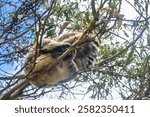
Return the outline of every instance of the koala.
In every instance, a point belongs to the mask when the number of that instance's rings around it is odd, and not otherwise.
[[[53,39],[51,39],[47,38],[42,40],[41,49],[36,49],[36,47],[33,47],[27,54],[25,60],[25,66],[24,70],[25,76],[29,76],[28,81],[32,84],[38,87],[42,87],[46,88],[47,87],[59,85],[59,84],[67,82],[76,77],[78,71],[82,70],[86,68],[94,67],[93,62],[96,57],[97,57],[98,53],[98,48],[97,50],[98,43],[95,41],[93,41],[93,36],[91,35],[87,35],[86,38],[85,42],[77,47],[76,48],[75,50],[71,52],[67,55],[61,60],[52,68],[47,71],[44,72],[34,78],[30,78],[30,75],[40,72],[42,70],[47,67],[68,49],[71,45],[73,43],[82,35],[82,32],[69,32]]]
[[[44,40],[42,44],[40,55],[37,49],[37,56],[35,60],[34,61],[35,55],[35,48],[34,48],[27,53],[25,61],[25,65],[24,72],[26,76],[29,76],[34,73],[39,72],[45,68],[58,58],[64,51],[70,47],[70,44],[68,43],[62,43],[54,41],[50,41],[47,44],[48,40]],[[75,53],[73,52],[64,57],[61,61],[58,62],[56,66],[55,66],[49,70],[39,75],[34,78],[30,79],[30,78],[27,79],[31,82],[30,83],[38,87],[48,87],[52,86],[57,85],[62,81],[66,79],[71,76],[78,71],[78,69],[74,61],[73,60],[75,56]]]

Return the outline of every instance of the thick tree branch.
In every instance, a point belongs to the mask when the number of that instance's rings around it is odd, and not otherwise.
[[[29,85],[29,82],[26,80],[25,80],[21,82],[15,86],[7,92],[0,97],[1,100],[13,99],[11,97],[11,95],[14,95],[12,94],[20,89],[23,89]],[[19,92],[18,91],[18,93],[19,93]]]

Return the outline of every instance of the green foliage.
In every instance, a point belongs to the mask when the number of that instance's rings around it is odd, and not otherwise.
[[[49,97],[57,99],[77,99],[89,98],[96,99],[115,99],[119,97],[119,99],[149,99],[150,95],[149,87],[150,79],[150,36],[149,25],[150,19],[148,0],[137,0],[131,1],[127,0],[123,1],[119,0],[100,0],[95,0],[93,7],[91,1],[81,0],[53,0],[36,3],[26,0],[28,1],[22,3],[18,1],[16,6],[14,1],[11,5],[6,2],[5,4],[0,2],[0,12],[3,11],[0,15],[0,35],[0,77],[5,76],[10,76],[11,72],[15,76],[20,74],[15,74],[14,71],[7,72],[7,70],[2,68],[8,65],[20,68],[16,73],[22,73],[23,65],[23,60],[27,50],[39,40],[44,36],[52,38],[61,34],[60,31],[64,22],[70,22],[64,29],[66,31],[85,31],[89,26],[96,14],[93,14],[94,8],[99,12],[92,31],[99,43],[98,50],[99,48],[99,55],[96,59],[94,68],[86,69],[82,71],[78,74],[77,78],[63,85],[47,89],[37,89],[34,87],[30,87],[24,91],[22,97],[26,97],[27,99],[38,98],[44,94],[50,92]],[[13,78],[8,81],[4,79],[0,81],[0,92],[4,92],[5,87],[10,87],[14,84],[20,82],[20,78],[18,82]],[[128,3],[128,7],[133,9],[131,10],[135,12],[135,16],[134,18],[125,14],[126,6],[123,5]],[[5,11],[8,6],[13,9],[9,11]]]

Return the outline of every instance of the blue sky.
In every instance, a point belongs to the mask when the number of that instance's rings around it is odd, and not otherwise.
[[[123,0],[122,6],[123,5],[121,9],[121,13],[125,15],[125,17],[123,18],[128,19],[135,19],[137,16],[136,12],[128,3]],[[19,63],[14,62],[14,64],[8,64],[0,65],[0,69],[1,69],[10,73],[14,73],[13,74],[17,72],[19,70],[20,70],[21,67],[18,67],[15,71],[16,65]],[[4,17],[1,19],[3,20],[7,20],[8,18],[8,12],[13,11],[14,8],[9,6],[4,7],[6,8],[1,9],[1,11],[6,10],[5,14],[3,11]],[[112,94],[117,97],[114,98],[116,99],[120,99],[118,98],[119,96],[118,94],[117,96],[117,91],[115,91],[119,89],[115,89]],[[19,0],[10,0],[12,3],[12,1],[17,3],[18,5],[21,4],[16,2]],[[121,31],[120,30],[119,35],[123,35],[125,34]],[[0,70],[0,77],[1,75],[2,74],[6,74]],[[0,57],[1,55],[1,47],[0,49]],[[128,32],[130,36],[131,35],[132,36],[130,33],[130,32]],[[48,97],[44,97],[44,99],[46,98]],[[125,35],[124,37],[126,38]],[[77,97],[80,98],[82,97]],[[0,33],[1,35],[1,31]],[[0,41],[1,43],[1,39]],[[87,87],[86,85],[85,87]],[[57,93],[59,93],[58,91]]]
[[[15,74],[21,67],[21,66],[16,67],[16,66],[21,63],[19,63],[12,61],[14,62],[10,62],[3,64],[2,63],[3,57],[1,57],[2,56],[6,54],[7,56],[8,52],[8,51],[5,51],[6,48],[10,48],[9,49],[9,53],[13,52],[13,49],[11,49],[10,45],[6,44],[4,46],[0,47],[0,71],[0,76],[5,75],[9,75],[7,74],[6,74],[2,71],[5,71],[11,74]],[[11,12],[14,12],[16,10],[14,6],[9,5],[5,5],[2,7],[0,7],[0,15],[3,17],[0,17],[0,22],[8,22],[12,20],[11,17]],[[7,0],[7,3],[8,2],[10,2],[17,6],[20,6],[21,2],[18,1],[20,0]],[[30,34],[33,34],[29,32],[29,33],[26,34],[29,35],[29,39],[30,38],[34,37]],[[0,34],[2,34],[3,27],[1,25],[0,30]],[[22,44],[16,43],[17,44],[13,43],[15,44],[13,45],[22,46]],[[3,1],[5,1],[6,2],[6,0],[0,0],[0,4],[3,4]],[[0,43],[4,41],[1,37],[0,42]],[[8,38],[11,38],[11,36],[8,36]],[[23,25],[22,25],[22,27],[25,27]],[[33,22],[31,21],[30,21],[31,23]],[[7,27],[7,25],[4,26]],[[22,28],[22,29],[23,31],[24,29]],[[22,59],[19,60],[22,61]],[[21,37],[20,39],[22,39]]]

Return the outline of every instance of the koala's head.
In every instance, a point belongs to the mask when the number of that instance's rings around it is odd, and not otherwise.
[[[94,64],[94,60],[98,55],[98,43],[93,41],[88,41],[90,42],[87,42],[77,48],[77,52],[75,53],[77,53],[75,58],[75,62],[77,63],[79,69],[89,68],[94,66],[93,62]]]

